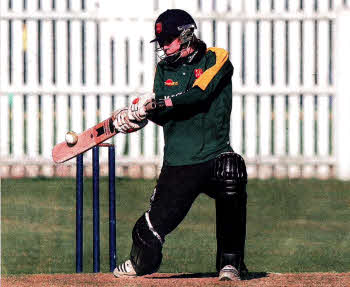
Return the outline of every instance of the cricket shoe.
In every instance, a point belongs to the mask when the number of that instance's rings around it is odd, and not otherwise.
[[[136,277],[137,275],[135,270],[130,260],[127,260],[127,261],[119,265],[115,268],[113,272],[114,276],[118,278],[123,277]]]
[[[239,281],[240,279],[240,274],[239,272],[236,268],[231,265],[225,265],[221,270],[219,274],[219,281]]]

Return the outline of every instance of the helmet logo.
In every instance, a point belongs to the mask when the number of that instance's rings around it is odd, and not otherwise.
[[[156,28],[155,29],[157,34],[160,34],[162,31],[162,23],[160,22],[158,23],[156,23]]]
[[[178,82],[175,82],[171,79],[169,79],[164,82],[166,86],[177,86],[178,84]]]
[[[201,69],[195,69],[194,72],[196,78],[198,78],[203,74],[203,70]]]

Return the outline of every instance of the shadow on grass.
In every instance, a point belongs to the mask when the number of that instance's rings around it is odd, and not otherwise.
[[[186,274],[172,275],[161,277],[145,277],[148,279],[181,279],[200,278],[211,278],[218,277],[218,273],[216,272],[212,272],[210,273],[194,273]],[[256,279],[263,278],[268,276],[268,273],[264,272],[249,272],[248,274],[244,276],[244,277],[240,279],[244,281],[247,280],[251,280]]]

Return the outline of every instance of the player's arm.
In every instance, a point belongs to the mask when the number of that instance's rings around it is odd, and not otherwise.
[[[165,105],[168,107],[179,107],[186,105],[194,105],[209,101],[213,97],[217,94],[213,92],[220,86],[224,79],[231,78],[233,73],[233,67],[231,63],[228,58],[228,52],[223,49],[216,48],[212,50],[215,55],[211,60],[214,61],[213,65],[208,69],[196,80],[191,88],[183,93],[172,96],[164,100]]]
[[[163,98],[162,100],[159,96],[163,94],[164,84],[164,82],[162,69],[163,68],[158,65],[156,71],[154,79],[154,83],[153,90],[155,98],[155,100],[158,104],[158,107],[160,106],[159,103],[162,103]],[[168,108],[166,109],[162,108],[158,108],[151,113],[147,116],[147,118],[158,125],[159,125],[163,126],[168,120],[169,115],[171,112],[172,108]]]
[[[127,113],[128,115],[126,119],[131,123],[134,123],[150,120],[159,125],[163,125],[167,121],[165,116],[171,109],[164,110],[164,108],[159,108],[164,106],[161,102],[157,105],[154,103],[159,102],[159,97],[154,94],[143,95],[135,98],[129,108]],[[163,82],[160,70],[157,65],[154,83],[154,92],[161,93],[162,87]],[[157,108],[150,110],[144,108],[151,103]],[[128,128],[129,122],[123,125]]]
[[[181,107],[191,105],[196,105],[210,100],[218,94],[214,92],[220,85],[220,83],[224,83],[224,80],[231,79],[233,72],[233,67],[231,63],[228,59],[228,52],[223,49],[215,48],[209,48],[212,52],[209,59],[208,64],[209,68],[195,81],[192,88],[185,92],[168,97],[164,99],[163,95],[164,89],[162,73],[162,69],[158,65],[156,72],[154,83],[154,87],[155,99],[159,106],[164,106],[166,109],[157,109],[150,114],[140,117],[137,115],[142,108],[144,101],[138,101],[137,105],[131,106],[128,110],[136,114],[129,117],[138,121],[147,118],[159,125],[164,125],[171,117],[173,110],[175,111],[181,110]]]

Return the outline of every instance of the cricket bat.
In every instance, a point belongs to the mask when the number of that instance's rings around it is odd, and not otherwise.
[[[75,143],[69,144],[65,141],[55,145],[52,151],[52,157],[55,163],[62,163],[69,160],[103,142],[107,140],[112,137],[118,133],[113,123],[115,119],[115,115],[108,118],[94,126],[88,129],[77,135],[78,134],[71,133],[74,138],[75,136]],[[151,100],[145,107],[145,113],[156,109],[156,102]]]

